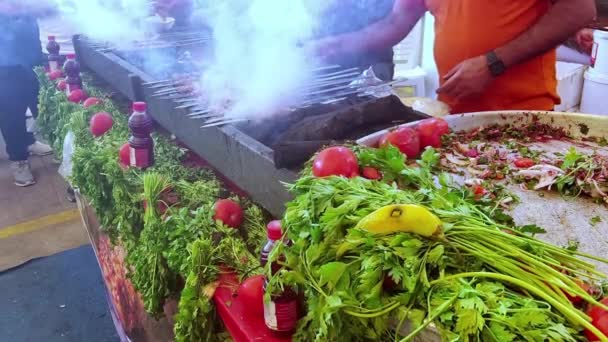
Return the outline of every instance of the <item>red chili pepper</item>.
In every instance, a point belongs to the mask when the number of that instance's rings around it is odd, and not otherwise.
[[[532,159],[526,158],[519,158],[514,161],[514,165],[519,168],[529,168],[535,165],[536,164]]]

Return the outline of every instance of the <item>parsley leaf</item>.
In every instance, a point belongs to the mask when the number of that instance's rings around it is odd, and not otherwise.
[[[561,167],[564,171],[575,166],[577,162],[583,158],[583,155],[577,152],[577,150],[573,147],[571,147],[565,155]]]
[[[440,159],[440,155],[435,149],[431,147],[427,147],[421,155],[419,163],[422,166],[428,168],[432,168],[438,165]]]
[[[580,243],[578,240],[572,239],[570,240],[569,240],[566,247],[565,248],[570,251],[574,251],[572,252],[578,251]]]
[[[520,231],[518,232],[530,234],[533,236],[537,234],[542,234],[546,233],[546,230],[538,226],[538,225],[533,224],[531,225],[527,225],[516,227],[515,226],[515,230]]]
[[[464,335],[475,335],[482,330],[485,323],[485,321],[483,317],[479,311],[475,309],[458,309],[457,314],[457,320],[455,330],[457,332],[459,332]]]
[[[323,286],[327,284],[330,289],[335,287],[339,280],[342,276],[346,269],[347,265],[341,262],[331,262],[325,264],[319,268],[319,272],[320,276],[319,286]]]

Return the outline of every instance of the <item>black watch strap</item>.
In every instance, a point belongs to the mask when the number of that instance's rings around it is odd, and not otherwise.
[[[504,73],[506,69],[506,67],[503,61],[499,59],[495,52],[493,51],[492,51],[486,54],[486,56],[489,70],[494,77],[498,76]]]

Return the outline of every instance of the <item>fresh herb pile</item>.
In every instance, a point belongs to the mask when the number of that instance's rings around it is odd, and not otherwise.
[[[404,155],[390,145],[381,149],[351,146],[361,168],[372,167],[380,171],[382,180],[372,180],[361,177],[314,177],[308,166],[298,181],[289,187],[296,199],[288,203],[283,225],[287,230],[287,238],[293,241],[291,247],[280,245],[272,254],[273,261],[285,254],[284,268],[270,279],[269,289],[278,294],[287,286],[304,292],[308,314],[300,321],[295,339],[301,341],[410,341],[433,328],[446,341],[582,341],[584,328],[602,337],[585,313],[585,306],[597,305],[596,298],[580,287],[583,282],[601,284],[607,278],[580,256],[604,263],[608,260],[554,246],[534,238],[533,234],[543,230],[535,226],[518,227],[500,222],[511,222],[497,206],[481,203],[471,189],[455,185],[446,173],[434,174],[440,159],[439,153],[428,147],[415,164],[407,164]],[[442,221],[441,233],[427,238],[413,233],[374,234],[356,227],[363,218],[377,210],[391,204],[416,204],[427,208]],[[578,297],[581,303],[574,304],[568,297]]]
[[[210,170],[183,166],[188,152],[160,134],[154,134],[155,165],[146,171],[122,166],[119,161],[119,149],[128,139],[127,115],[104,92],[85,83],[85,88],[89,95],[103,99],[101,104],[88,108],[69,102],[63,92],[58,91],[42,70],[38,70],[41,85],[39,125],[41,132],[54,146],[56,153],[60,155],[66,133],[71,130],[75,136],[75,151],[72,157],[73,167],[70,182],[87,200],[94,209],[103,229],[115,244],[120,244],[125,250],[129,278],[141,296],[147,311],[156,317],[162,316],[165,301],[172,298],[179,299],[178,313],[175,317],[175,341],[204,341],[223,340],[222,327],[217,321],[211,299],[221,270],[232,269],[241,277],[262,272],[257,255],[265,240],[266,215],[256,206],[244,199],[228,195],[244,207],[244,221],[240,229],[230,228],[213,219],[214,203],[228,193]],[[102,136],[95,139],[89,131],[89,120],[95,112],[107,112],[113,116],[113,128]]]

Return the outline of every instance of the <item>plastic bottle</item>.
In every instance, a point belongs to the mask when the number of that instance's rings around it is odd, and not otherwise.
[[[56,42],[56,37],[52,35],[48,35],[48,42],[46,46],[47,52],[48,52],[49,70],[51,72],[60,70],[60,62],[61,58],[59,54],[60,49],[60,45]]]
[[[283,233],[280,221],[271,221],[267,226],[267,235],[268,239],[266,243],[261,252],[261,256],[260,260],[263,268],[268,262],[268,259],[270,254],[276,245],[282,238]],[[276,262],[271,265],[272,269],[272,273],[275,274],[282,267]]]
[[[82,88],[82,81],[80,77],[80,66],[76,59],[75,54],[66,54],[66,61],[63,66],[65,72],[67,76],[66,79],[66,94],[69,95],[73,90]]]
[[[134,102],[132,107],[133,111],[128,121],[128,125],[131,132],[131,135],[128,142],[130,147],[130,158],[129,156],[130,166],[136,167],[144,169],[153,165],[154,163],[154,158],[153,141],[151,137],[151,133],[153,129],[153,120],[146,114],[147,106],[145,102]]]
[[[299,317],[298,306],[299,295],[293,289],[289,288],[285,288],[283,292],[279,294],[271,296],[270,302],[264,302],[264,319],[267,327],[273,336],[281,338],[286,338],[291,336],[295,331]],[[272,221],[267,226],[267,232],[268,240],[261,252],[261,263],[264,267],[268,262],[269,255],[277,244],[281,242],[283,233],[281,228],[280,221]],[[283,267],[277,262],[272,262],[271,266],[271,274],[275,274]],[[269,281],[266,279],[264,286],[264,292]],[[280,256],[279,260],[284,260],[284,256]]]

